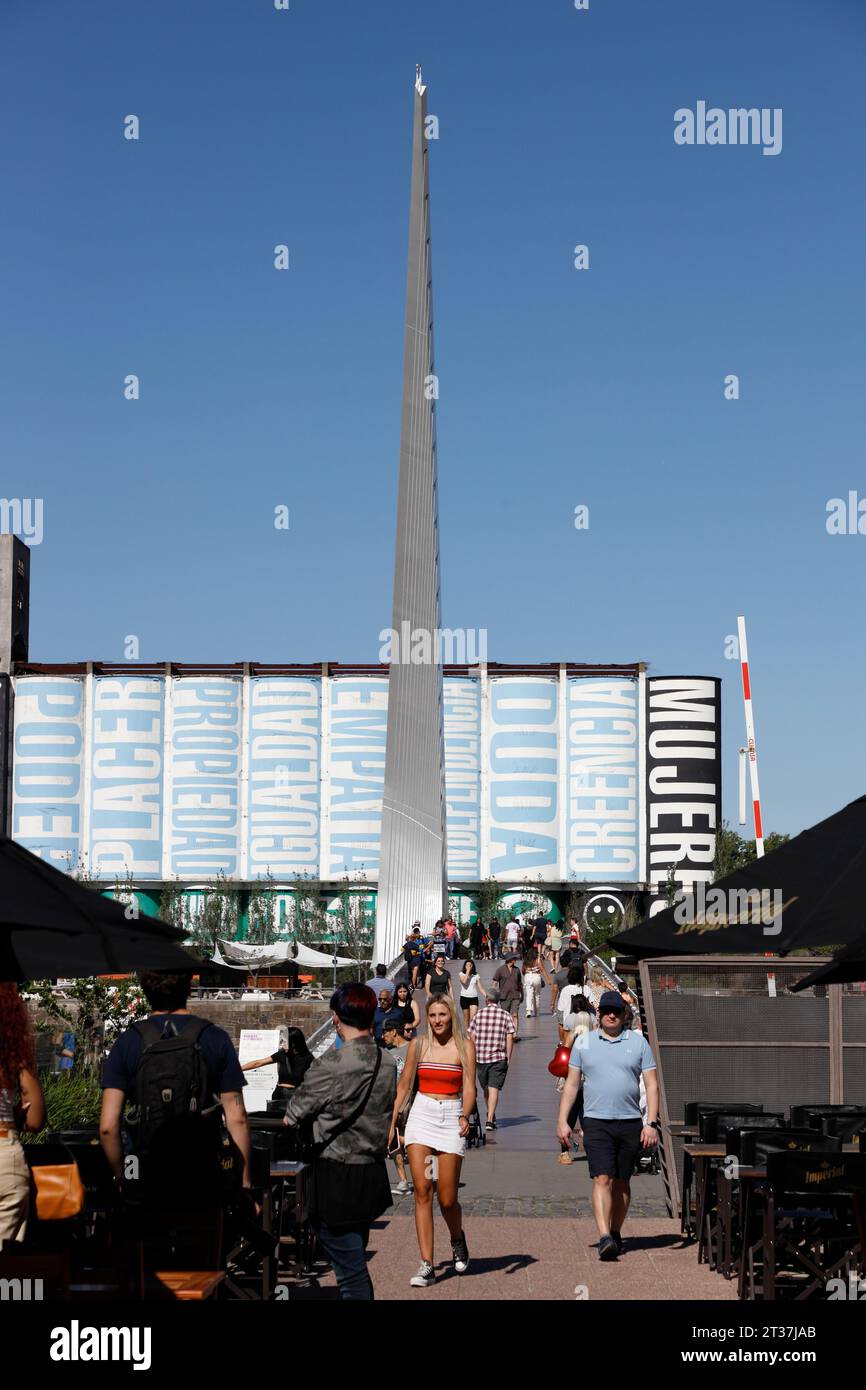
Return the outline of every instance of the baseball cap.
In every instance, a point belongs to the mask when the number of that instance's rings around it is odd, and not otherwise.
[[[617,1012],[624,1013],[627,1006],[622,996],[616,991],[608,990],[603,993],[599,999],[598,1010],[599,1015],[608,1010],[616,1010]]]

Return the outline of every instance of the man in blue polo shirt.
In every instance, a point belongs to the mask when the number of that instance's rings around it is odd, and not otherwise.
[[[579,1036],[572,1049],[566,1083],[562,1093],[556,1134],[563,1143],[569,1143],[572,1132],[567,1120],[583,1084],[583,1139],[593,1184],[592,1205],[599,1234],[598,1251],[600,1260],[616,1260],[623,1249],[621,1232],[630,1202],[630,1179],[639,1148],[651,1148],[657,1143],[658,1089],[655,1058],[642,1033],[625,1028],[626,1002],[617,991],[605,991],[598,1002],[599,1029]],[[646,1124],[642,1119],[640,1107],[640,1081],[643,1076],[647,1100]]]

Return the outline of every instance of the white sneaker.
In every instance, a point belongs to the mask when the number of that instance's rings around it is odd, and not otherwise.
[[[434,1281],[434,1269],[432,1263],[426,1261],[422,1261],[416,1274],[410,1280],[410,1286],[424,1288],[430,1286]]]
[[[407,1180],[401,1180],[390,1189],[393,1195],[405,1195],[411,1192],[412,1188]]]

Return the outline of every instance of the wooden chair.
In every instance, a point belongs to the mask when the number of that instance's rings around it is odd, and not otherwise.
[[[702,1182],[700,1191],[696,1193],[698,1254],[698,1263],[706,1259],[711,1269],[718,1268],[718,1255],[723,1239],[719,1209],[717,1176],[725,1161],[724,1157],[704,1161],[701,1165]],[[726,1146],[728,1132],[752,1123],[757,1127],[770,1130],[779,1128],[784,1120],[783,1112],[756,1112],[749,1108],[728,1111],[712,1110],[699,1112],[700,1142]]]
[[[694,1164],[689,1154],[683,1153],[681,1216],[681,1232],[685,1238],[693,1239],[697,1232],[698,1220],[698,1206],[697,1193],[693,1201],[692,1189],[695,1181]],[[731,1113],[747,1112],[751,1113],[760,1113],[763,1109],[762,1104],[729,1102],[697,1102],[685,1102],[684,1109],[684,1126],[689,1130],[694,1130],[696,1135],[700,1132],[700,1118],[702,1114],[720,1111]]]
[[[143,1282],[145,1298],[169,1297],[182,1301],[199,1301],[214,1295],[225,1278],[223,1255],[223,1211],[218,1207],[197,1211],[163,1211],[149,1209],[142,1233]]]
[[[763,1235],[760,1244],[761,1276],[758,1282],[754,1249],[750,1252],[749,1297],[771,1301],[787,1296],[797,1301],[823,1296],[829,1279],[855,1272],[859,1278],[866,1269],[866,1220],[863,1213],[866,1194],[866,1155],[816,1151],[811,1153],[769,1153],[767,1157],[767,1178],[763,1188]]]

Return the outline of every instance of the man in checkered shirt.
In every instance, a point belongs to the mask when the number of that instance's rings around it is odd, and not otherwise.
[[[488,988],[485,1007],[478,1012],[468,1031],[475,1043],[477,1081],[483,1090],[487,1112],[486,1131],[493,1131],[496,1127],[495,1115],[500,1093],[504,1085],[516,1035],[515,1024],[509,1012],[498,1003],[498,991],[494,985]]]

